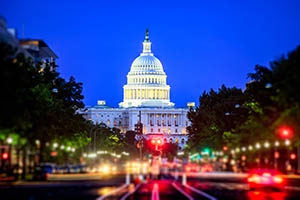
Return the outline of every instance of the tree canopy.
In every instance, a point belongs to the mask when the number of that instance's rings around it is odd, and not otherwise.
[[[279,59],[271,62],[269,67],[259,65],[255,65],[254,72],[247,75],[251,79],[246,85],[246,89],[243,91],[234,87],[230,89],[223,85],[218,91],[210,90],[210,92],[203,92],[199,99],[199,106],[194,109],[190,109],[188,113],[188,118],[191,122],[191,126],[187,128],[189,132],[188,151],[200,151],[207,146],[216,150],[222,149],[224,145],[233,146],[242,145],[246,146],[256,141],[263,140],[275,141],[278,137],[278,129],[282,126],[290,127],[293,131],[293,137],[294,145],[299,144],[299,127],[300,113],[300,90],[298,85],[300,84],[300,47],[299,47]]]

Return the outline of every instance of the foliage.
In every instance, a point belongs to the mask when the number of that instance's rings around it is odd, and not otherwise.
[[[188,129],[190,139],[188,143],[188,150],[199,151],[207,146],[217,150],[221,148],[224,144],[234,147],[242,145],[246,146],[258,141],[275,141],[278,137],[278,130],[282,125],[290,127],[293,131],[293,136],[294,145],[299,145],[300,141],[298,134],[300,130],[299,122],[300,118],[300,93],[298,85],[300,84],[300,46],[286,56],[288,57],[283,56],[279,59],[271,62],[269,68],[261,65],[256,65],[254,69],[255,73],[249,73],[247,77],[252,80],[247,83],[245,91],[227,88],[223,85],[218,92],[212,90],[208,93],[204,92],[199,99],[199,106],[188,112],[188,117],[192,124]],[[234,108],[234,104],[240,106]],[[228,112],[228,116],[223,114]]]
[[[228,88],[223,85],[218,92],[212,90],[208,93],[204,92],[200,98],[200,106],[195,109],[196,110],[190,109],[187,118],[191,121],[191,125],[188,129],[190,138],[188,143],[190,150],[199,151],[207,147],[216,149],[220,149],[225,143],[223,136],[225,131],[231,131],[232,127],[244,120],[245,110],[239,105],[242,105],[244,101],[243,93],[241,89],[233,88]]]
[[[75,148],[84,146],[87,142],[85,120],[81,115],[77,113],[77,110],[84,107],[82,91],[82,83],[77,83],[73,77],[67,81],[59,76],[59,74],[56,70],[56,63],[47,61],[34,64],[31,59],[24,56],[24,54],[18,52],[5,42],[0,42],[0,85],[2,93],[5,94],[1,101],[0,126],[1,136],[5,132],[6,136],[18,135],[14,141],[19,141],[20,149],[26,145],[32,148],[36,148],[36,140],[40,142],[41,161],[48,156],[44,150],[47,143],[51,143],[56,140],[67,143],[72,143]],[[81,142],[75,142],[80,138]]]

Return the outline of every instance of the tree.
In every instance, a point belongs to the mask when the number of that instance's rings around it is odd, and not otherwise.
[[[58,71],[52,70],[57,68],[56,64],[50,62],[34,64],[30,59],[25,57],[23,53],[19,53],[5,42],[0,42],[0,86],[4,96],[1,100],[0,127],[0,133],[10,135],[14,133],[18,134],[20,143],[24,152],[26,152],[26,148],[36,149],[38,146],[41,152],[40,157],[42,162],[44,157],[47,157],[45,149],[46,144],[55,141],[71,141],[80,138],[86,138],[87,134],[85,120],[76,110],[84,107],[83,101],[82,88],[82,83],[77,83],[73,77],[66,81],[60,77]],[[39,141],[39,146],[36,145],[36,141]],[[79,143],[73,142],[75,144],[79,145]]]
[[[225,132],[231,131],[236,125],[240,123],[244,120],[246,115],[244,109],[239,105],[243,105],[245,99],[243,93],[241,89],[233,88],[228,88],[223,85],[217,92],[211,89],[209,93],[205,92],[200,96],[199,101],[200,101],[199,106],[195,110],[191,109],[188,113],[188,118],[191,122],[191,126],[187,128],[189,132],[189,137],[188,146],[190,150],[199,151],[207,147],[214,149],[221,149],[225,142],[226,142],[223,137]]]
[[[124,145],[124,151],[130,153],[130,157],[133,158],[139,158],[139,153],[140,151],[137,147],[137,143],[138,141],[136,139],[136,132],[134,131],[127,131],[126,133],[123,141]],[[139,148],[143,148],[143,149],[145,148],[141,147]]]
[[[272,135],[275,139],[278,128],[284,125],[289,126],[293,129],[295,133],[299,133],[300,129],[299,125],[298,125],[300,109],[299,105],[300,103],[300,91],[298,86],[300,83],[300,45],[295,50],[291,51],[287,56],[282,56],[280,59],[270,62],[270,68],[257,65],[255,68],[255,73],[249,73],[249,76],[252,80],[250,85],[249,83],[246,92],[248,96],[254,96],[255,101],[259,103],[263,111],[264,118],[259,119],[269,130],[269,136]],[[295,136],[294,140],[297,140],[295,144],[300,144],[299,138]]]

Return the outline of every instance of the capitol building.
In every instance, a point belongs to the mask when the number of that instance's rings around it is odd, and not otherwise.
[[[94,123],[104,123],[109,127],[115,127],[120,129],[123,134],[130,130],[135,130],[135,126],[138,122],[143,124],[142,131],[142,136],[146,139],[150,139],[153,137],[163,137],[164,142],[171,143],[177,143],[180,150],[184,148],[188,140],[186,127],[190,125],[187,115],[190,106],[194,106],[192,102],[184,108],[176,108],[174,103],[170,101],[170,87],[167,83],[167,76],[159,59],[155,57],[151,50],[151,44],[148,30],[146,30],[145,38],[143,42],[143,49],[139,56],[133,61],[130,70],[127,75],[127,83],[123,87],[123,101],[119,103],[119,107],[115,108],[107,106],[105,100],[98,100],[97,104],[98,105],[86,108],[86,117]]]

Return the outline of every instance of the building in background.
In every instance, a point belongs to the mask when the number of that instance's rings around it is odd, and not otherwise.
[[[37,39],[21,39],[20,38],[19,43],[33,58],[35,63],[41,62],[43,63],[42,67],[46,65],[46,64],[50,65],[52,71],[56,69],[56,62],[55,62],[58,57],[52,50],[43,40]]]
[[[118,128],[124,133],[130,130],[135,130],[135,126],[140,122],[143,124],[142,129],[142,136],[147,139],[150,139],[159,135],[164,138],[164,142],[173,143],[178,143],[179,148],[183,149],[188,139],[186,127],[190,125],[190,123],[187,118],[187,113],[189,109],[188,105],[195,105],[193,104],[189,104],[184,108],[176,108],[174,103],[170,102],[170,87],[167,83],[167,76],[159,59],[155,57],[151,50],[151,43],[149,39],[149,34],[147,29],[145,36],[145,39],[143,43],[143,51],[133,62],[129,72],[127,75],[127,83],[123,88],[123,101],[119,104],[119,108],[115,108],[107,106],[105,100],[99,100],[96,106],[86,108],[85,116],[95,124],[104,123],[109,127],[114,127]]]
[[[53,71],[54,70],[55,70],[56,65],[55,61],[58,57],[53,51],[43,40],[39,39],[18,39],[17,34],[17,30],[13,28],[7,28],[6,24],[6,20],[1,16],[0,17],[0,41],[6,42],[7,43],[11,45],[12,47],[17,48],[17,53],[24,53],[25,56],[31,58],[35,64],[39,62],[43,63],[42,67],[47,64],[51,66]]]

